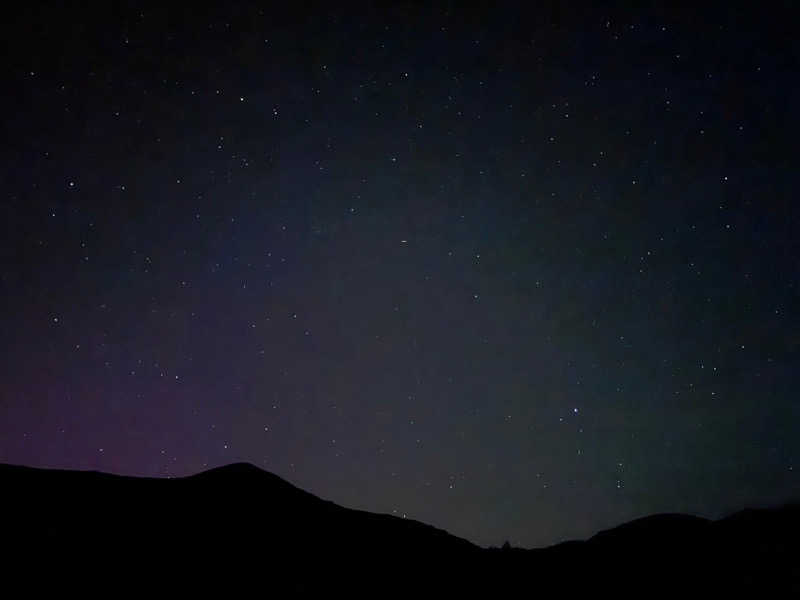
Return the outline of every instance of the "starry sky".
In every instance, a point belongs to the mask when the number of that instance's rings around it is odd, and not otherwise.
[[[235,2],[189,11],[122,1],[88,11],[40,4],[12,9],[4,20],[0,246],[0,462],[148,476],[178,476],[246,460],[340,505],[416,518],[481,544],[539,546],[579,537],[654,512],[689,512],[707,517],[800,498],[800,405],[796,394],[800,351],[800,206],[796,197],[800,53],[786,14],[727,4],[678,13],[641,1],[578,10],[563,3],[537,3],[538,8],[465,9],[461,3],[314,5],[274,12],[261,5]]]

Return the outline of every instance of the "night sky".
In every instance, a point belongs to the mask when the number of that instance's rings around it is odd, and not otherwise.
[[[457,2],[286,9],[236,3],[188,10],[123,2],[81,12],[35,4],[4,15],[0,230],[0,462],[147,476],[178,476],[246,460],[336,504],[419,519],[483,545],[539,546],[585,536],[628,520],[656,512],[687,512],[709,517],[800,498],[800,212],[797,158],[800,55],[788,13],[724,6],[674,14],[642,2],[583,10],[552,2],[524,12],[495,5],[469,12]]]

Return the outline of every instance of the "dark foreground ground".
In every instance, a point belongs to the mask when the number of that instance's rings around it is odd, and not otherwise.
[[[743,511],[716,522],[685,515],[653,515],[598,534],[586,541],[569,542],[544,549],[486,549],[416,521],[343,508],[304,492],[276,476],[247,464],[237,464],[178,479],[129,478],[94,472],[41,470],[0,464],[0,488],[2,495],[2,556],[6,586],[22,584],[29,593],[46,588],[68,594],[122,596],[141,592],[271,597],[295,591],[322,597],[438,595],[475,597],[505,595],[532,597],[556,593],[562,596],[602,597],[714,594],[758,595],[800,592],[800,506]]]

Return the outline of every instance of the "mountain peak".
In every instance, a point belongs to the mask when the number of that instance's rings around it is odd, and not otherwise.
[[[798,508],[738,512],[739,517],[714,522],[693,515],[664,514],[645,517],[598,534],[586,542],[578,541],[528,552],[521,549],[493,552],[418,521],[345,508],[321,499],[252,464],[239,462],[175,480],[127,477],[92,472],[50,470],[0,465],[0,485],[4,490],[4,542],[28,565],[33,555],[38,569],[56,569],[74,560],[75,570],[94,564],[95,574],[109,574],[121,565],[134,565],[145,556],[174,567],[181,576],[198,571],[198,565],[212,565],[227,583],[244,577],[252,584],[325,593],[382,590],[388,582],[410,593],[424,587],[454,596],[497,595],[499,584],[510,590],[527,590],[532,582],[547,592],[612,590],[638,596],[656,581],[676,594],[691,586],[716,595],[746,592],[763,596],[764,588],[783,592],[796,582],[796,537],[800,527]],[[205,587],[210,568],[202,571],[196,585]],[[135,573],[119,571],[114,577],[133,577]],[[620,564],[626,569],[621,579]]]
[[[250,475],[255,474],[267,474],[268,472],[248,462],[236,462],[210,469],[203,472],[207,474],[214,473],[219,473],[243,475],[246,474]]]

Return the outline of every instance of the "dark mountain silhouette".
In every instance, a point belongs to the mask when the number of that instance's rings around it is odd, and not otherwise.
[[[247,464],[233,464],[188,477],[171,479],[137,478],[85,471],[64,471],[0,465],[0,487],[3,507],[2,545],[7,571],[30,582],[80,590],[96,585],[120,592],[120,586],[175,586],[185,593],[222,587],[229,592],[251,590],[264,594],[292,591],[384,597],[412,593],[487,595],[512,592],[533,595],[552,592],[633,595],[672,593],[754,593],[800,591],[800,553],[797,540],[800,533],[800,506],[743,511],[716,522],[687,515],[653,515],[599,533],[587,540],[566,542],[549,548],[526,550],[508,546],[486,549],[414,520],[344,508],[299,489],[279,477]]]

